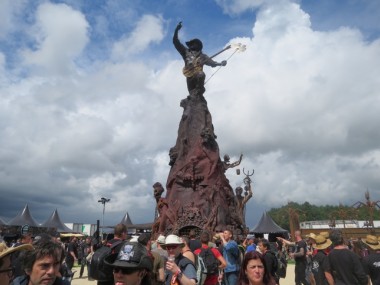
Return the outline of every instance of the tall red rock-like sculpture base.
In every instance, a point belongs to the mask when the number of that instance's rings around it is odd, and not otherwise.
[[[219,149],[213,128],[211,115],[208,110],[207,103],[202,93],[194,92],[180,103],[184,110],[179,126],[176,144],[169,152],[171,169],[166,184],[167,192],[166,197],[157,199],[158,217],[155,222],[153,231],[156,233],[167,234],[171,233],[182,234],[193,228],[206,229],[213,232],[222,231],[227,228],[232,230],[236,234],[241,234],[244,228],[243,222],[237,211],[236,198],[225,174],[225,167],[220,158]]]

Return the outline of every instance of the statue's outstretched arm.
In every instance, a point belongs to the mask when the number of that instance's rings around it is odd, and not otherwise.
[[[227,61],[223,60],[225,61],[220,62],[220,63],[213,60],[208,56],[204,54],[203,55],[202,62],[203,62],[205,66],[206,65],[213,67],[220,66],[225,66],[227,63]]]

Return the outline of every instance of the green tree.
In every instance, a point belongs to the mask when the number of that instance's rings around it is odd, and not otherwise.
[[[268,213],[277,224],[281,227],[285,229],[290,230],[289,219],[289,210],[290,208],[294,210],[298,213],[300,222],[307,221],[330,220],[350,220],[354,219],[361,220],[368,220],[369,216],[368,207],[363,206],[358,208],[355,208],[351,206],[343,205],[333,206],[335,205],[325,205],[319,206],[313,205],[306,201],[302,204],[294,202],[289,202],[288,204],[278,208],[273,208],[268,211]],[[380,220],[380,210],[377,206],[374,209],[374,220]]]

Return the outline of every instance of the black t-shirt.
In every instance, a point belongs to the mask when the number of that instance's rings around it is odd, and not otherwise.
[[[333,249],[329,254],[326,263],[326,270],[332,273],[336,285],[356,285],[360,284],[367,285],[368,281],[367,275],[365,273],[359,258],[358,255],[347,249]]]
[[[106,246],[111,247],[117,242],[118,242],[118,245],[115,246],[112,251],[112,256],[113,254],[115,258],[116,257],[120,251],[124,243],[124,241],[118,238],[115,238],[108,241]],[[114,284],[114,280],[113,275],[114,274],[110,275],[110,280],[104,281],[97,281],[97,285],[112,285]]]
[[[74,260],[74,259],[71,254],[70,252],[74,252],[74,254],[77,258],[78,257],[77,246],[77,244],[73,242],[70,242],[68,245],[67,254],[66,258],[69,260]]]
[[[303,247],[303,252],[304,252],[303,256],[298,256],[294,257],[296,264],[299,263],[306,263],[306,259],[307,245],[305,241],[303,240],[299,240],[301,241],[296,242],[295,249],[295,253],[296,253],[300,252]]]
[[[363,266],[365,272],[370,276],[372,284],[380,284],[380,253],[373,253],[363,258],[362,262]]]
[[[317,250],[319,251],[313,256],[312,263],[312,272],[314,276],[316,283],[317,284],[324,285],[328,285],[328,283],[325,276],[326,266],[327,255],[321,250]]]

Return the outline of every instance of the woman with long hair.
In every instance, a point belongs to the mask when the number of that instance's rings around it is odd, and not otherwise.
[[[267,270],[263,256],[259,252],[255,251],[251,251],[246,253],[240,270],[239,277],[237,285],[274,285],[277,283]]]

